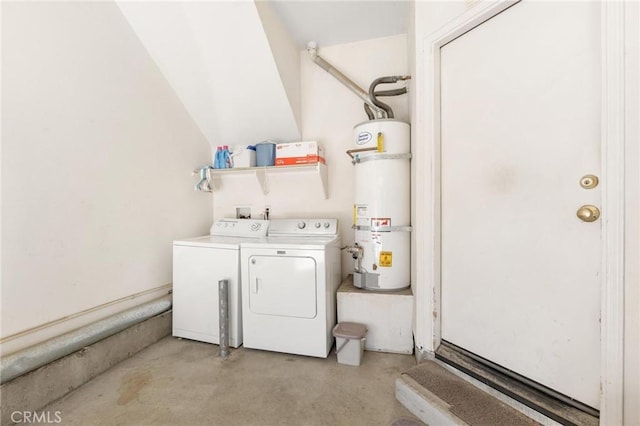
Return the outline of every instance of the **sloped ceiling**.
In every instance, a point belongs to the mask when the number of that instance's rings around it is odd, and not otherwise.
[[[280,141],[301,140],[300,57],[308,41],[316,41],[320,47],[404,33],[407,29],[410,2],[405,0],[387,1],[347,1],[301,0],[239,1],[188,1],[154,2],[118,1],[118,6],[213,148],[219,145],[246,145],[269,139]]]
[[[120,9],[211,145],[227,145],[252,144],[268,139],[283,141],[300,140],[299,50],[267,9],[263,10],[266,26],[253,2],[237,1],[228,2],[118,2]],[[266,30],[272,33],[271,39],[267,38]],[[275,44],[275,49],[271,48],[270,41]],[[276,64],[276,56],[282,60]]]

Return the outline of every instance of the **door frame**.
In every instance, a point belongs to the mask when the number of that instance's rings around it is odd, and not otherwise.
[[[601,6],[601,94],[602,104],[601,113],[602,231],[603,249],[601,283],[601,372],[600,424],[623,424],[624,287],[625,185],[625,73],[625,11],[624,2],[602,1]],[[441,341],[440,220],[440,158],[440,47],[521,1],[480,0],[477,4],[435,32],[416,42],[422,44],[417,46],[415,90],[417,94],[415,99],[414,134],[416,155],[414,159],[415,181],[424,184],[416,186],[413,223],[420,236],[414,240],[415,248],[414,276],[416,301],[416,356],[420,359],[432,358]]]

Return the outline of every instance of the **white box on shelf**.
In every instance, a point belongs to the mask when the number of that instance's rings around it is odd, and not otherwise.
[[[232,156],[233,168],[256,167],[256,153],[255,149],[250,149],[245,146],[238,146],[234,148]]]
[[[319,145],[317,141],[300,141],[302,142],[280,143],[276,145],[276,154],[275,165],[280,166],[317,163],[325,163],[324,149]]]

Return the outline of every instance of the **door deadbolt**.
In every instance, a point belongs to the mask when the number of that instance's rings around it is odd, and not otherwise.
[[[586,189],[590,189],[594,188],[598,185],[599,181],[598,177],[594,175],[584,175],[580,180],[580,184],[582,188]]]
[[[596,207],[592,205],[582,205],[578,210],[576,214],[579,219],[585,222],[593,222],[597,220],[600,216],[600,210]]]

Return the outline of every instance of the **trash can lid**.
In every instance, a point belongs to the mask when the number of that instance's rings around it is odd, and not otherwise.
[[[333,330],[333,336],[338,337],[350,339],[362,339],[366,335],[367,329],[365,325],[363,324],[351,322],[341,322],[336,325]]]

